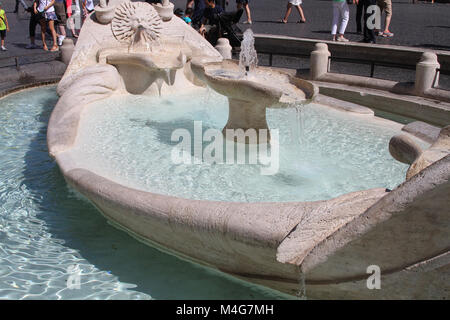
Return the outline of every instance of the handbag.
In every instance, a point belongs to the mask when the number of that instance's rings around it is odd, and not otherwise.
[[[38,21],[45,19],[45,17],[44,12],[40,12],[38,11],[35,15],[35,19]]]

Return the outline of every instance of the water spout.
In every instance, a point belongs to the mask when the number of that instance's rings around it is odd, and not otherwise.
[[[169,68],[165,68],[164,71],[166,75],[169,87],[170,86],[174,83],[172,83],[171,74],[171,70]]]
[[[156,84],[158,89],[159,97],[161,97],[162,86],[163,84],[163,79],[159,78],[158,77],[155,81]]]
[[[296,295],[300,300],[306,300],[306,279],[305,274],[301,271],[299,279],[299,289]]]
[[[239,58],[239,66],[241,70],[243,75],[248,76],[249,72],[256,68],[258,63],[257,53],[254,46],[255,41],[253,32],[251,29],[247,29],[244,33],[243,38],[241,45],[241,50]]]

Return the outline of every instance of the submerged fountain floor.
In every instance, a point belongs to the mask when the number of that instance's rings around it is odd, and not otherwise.
[[[78,165],[126,186],[157,193],[195,199],[250,202],[267,201],[307,201],[329,199],[349,192],[377,187],[393,188],[403,181],[408,166],[395,161],[390,155],[388,149],[389,139],[400,130],[400,126],[392,125],[383,120],[373,121],[329,108],[313,104],[301,108],[267,109],[267,120],[271,129],[280,128],[280,171],[274,175],[261,176],[259,165],[244,165],[176,164],[171,161],[171,151],[178,142],[171,141],[171,134],[175,129],[184,128],[193,133],[193,121],[202,121],[203,130],[210,128],[222,129],[227,119],[228,107],[226,98],[206,89],[187,94],[160,98],[130,95],[113,97],[91,105],[84,110],[76,145],[72,151]]]
[[[109,225],[92,205],[80,199],[68,189],[56,163],[49,157],[46,142],[46,130],[48,119],[57,99],[54,86],[25,91],[0,99],[0,299],[144,299],[148,298],[165,299],[245,299],[286,298],[286,296],[268,289],[240,282],[207,269],[181,260],[140,243]],[[68,268],[72,266],[78,266],[81,271],[81,289],[68,289],[66,285],[69,276]]]

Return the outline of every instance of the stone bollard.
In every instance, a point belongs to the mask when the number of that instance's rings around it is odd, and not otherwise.
[[[327,44],[323,43],[316,43],[315,50],[311,52],[310,61],[310,74],[311,80],[317,80],[323,75],[327,73],[329,69],[329,58],[331,54],[328,50]]]
[[[68,38],[65,38],[63,41],[61,49],[60,47],[61,55],[61,61],[67,65],[69,64],[75,48],[73,40]]]
[[[416,68],[415,85],[415,93],[418,95],[422,95],[429,89],[433,87],[438,85],[438,75],[436,69],[440,68],[440,64],[438,62],[436,53],[430,52],[424,52],[420,60],[417,64]]]
[[[216,50],[221,54],[224,59],[232,59],[232,48],[227,38],[219,38],[215,47]]]

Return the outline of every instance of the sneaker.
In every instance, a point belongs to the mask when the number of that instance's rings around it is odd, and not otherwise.
[[[251,26],[252,22],[253,21],[246,21],[242,23],[245,24],[250,24]]]
[[[394,33],[390,32],[383,32],[383,37],[393,37],[394,35]]]
[[[6,47],[5,46],[1,46],[1,50],[3,51],[7,51]]]
[[[63,41],[65,38],[65,36],[63,35],[59,35],[58,38],[58,45],[61,46],[62,46]]]
[[[384,33],[381,31],[380,31],[376,34],[379,36],[383,36]]]
[[[33,44],[29,44],[24,48],[29,49],[33,49],[37,48],[37,45]]]
[[[337,37],[336,41],[341,42],[349,42],[349,40],[343,37]]]

